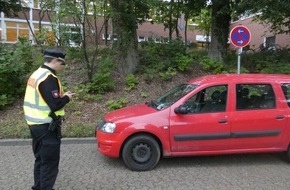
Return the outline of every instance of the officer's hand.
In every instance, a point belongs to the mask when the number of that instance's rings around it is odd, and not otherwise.
[[[77,93],[73,93],[69,91],[67,92],[66,93],[65,91],[64,96],[68,96],[71,101],[73,96],[74,95]]]

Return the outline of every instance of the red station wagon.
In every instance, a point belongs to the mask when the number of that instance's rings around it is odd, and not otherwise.
[[[158,98],[145,103],[120,109],[106,114],[104,118],[99,124],[96,131],[96,136],[98,144],[98,149],[103,155],[122,158],[126,166],[131,170],[140,171],[153,169],[158,163],[161,157],[208,155],[243,153],[278,152],[286,152],[286,157],[290,161],[290,152],[289,148],[290,138],[290,125],[289,121],[290,113],[290,75],[256,74],[223,74],[205,76],[193,79],[186,83],[175,87]]]

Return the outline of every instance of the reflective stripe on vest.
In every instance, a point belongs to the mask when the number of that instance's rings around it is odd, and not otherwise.
[[[43,68],[40,68],[34,72],[29,79],[27,84],[23,107],[24,109],[25,118],[28,124],[29,125],[40,124],[49,123],[53,120],[52,119],[49,115],[50,111],[51,111],[49,107],[42,97],[39,91],[39,84],[45,80],[49,75],[53,75],[56,79],[57,78],[60,89],[60,95],[62,95],[62,88],[59,80],[53,73],[48,70]],[[57,115],[63,116],[64,114],[64,110],[62,109],[57,111],[54,113]]]

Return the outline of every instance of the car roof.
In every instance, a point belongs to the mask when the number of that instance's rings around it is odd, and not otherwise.
[[[199,85],[213,83],[225,83],[223,84],[232,83],[268,83],[272,82],[285,83],[290,83],[290,75],[282,74],[218,74],[216,75],[208,75],[192,79],[187,82],[190,84],[197,84]]]

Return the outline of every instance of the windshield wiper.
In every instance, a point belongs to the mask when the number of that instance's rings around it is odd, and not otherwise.
[[[146,101],[148,102],[144,103],[150,107],[152,107],[156,109],[157,107],[157,105],[155,101],[153,100],[149,100],[151,101]]]

